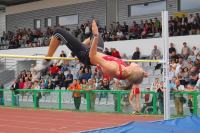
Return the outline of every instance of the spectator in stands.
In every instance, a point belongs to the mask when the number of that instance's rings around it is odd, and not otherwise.
[[[72,75],[71,70],[68,70],[68,75],[67,73],[66,80],[68,85],[73,82],[73,73]]]
[[[24,82],[22,78],[20,78],[19,83],[19,88],[17,89],[24,89]],[[26,78],[26,77],[25,76],[25,78]]]
[[[4,86],[1,80],[0,81],[0,105],[4,105],[4,90],[3,92]]]
[[[68,62],[67,60],[59,60],[58,62],[58,66],[61,66],[63,63]],[[61,57],[67,57],[66,53],[62,50],[60,56]]]
[[[176,76],[178,76],[179,72],[180,74],[181,69],[184,65],[184,62],[182,57],[180,56],[178,60],[178,62],[176,66],[175,75]]]
[[[91,78],[91,74],[88,68],[86,68],[85,67],[84,72],[82,76],[82,79],[86,79],[87,81]]]
[[[97,87],[98,90],[110,90],[110,86],[109,81],[107,78],[105,78],[102,80],[102,84],[99,84]],[[101,98],[106,98],[106,104],[108,100],[108,94],[106,93],[100,93],[99,100],[99,104],[101,100]]]
[[[170,54],[172,55],[169,57],[170,59],[176,61],[174,62],[178,62],[179,57],[177,53],[174,51]]]
[[[82,68],[80,68],[77,73],[77,79],[81,81],[83,79],[84,69]]]
[[[117,40],[122,40],[123,36],[123,32],[119,29],[116,34],[117,36],[116,35]]]
[[[198,54],[198,50],[197,50],[196,46],[193,46],[192,50],[191,51],[192,54],[196,56]]]
[[[156,18],[154,18],[155,23],[154,21],[155,29],[156,31],[160,32],[161,26],[161,22]]]
[[[67,57],[65,52],[62,50],[60,56],[61,57]]]
[[[120,23],[118,21],[116,24],[116,29],[115,30],[116,32],[120,30],[121,32],[122,27]]]
[[[112,54],[107,47],[106,47],[104,51],[105,54],[107,55],[111,55]]]
[[[122,87],[120,81],[117,79],[114,80],[113,90],[117,90],[115,91],[120,90],[122,89]],[[114,110],[117,111],[118,111],[118,108],[117,107],[122,105],[118,105],[118,99],[117,101],[118,97],[116,93],[114,95],[113,93],[114,106]]]
[[[41,79],[39,85],[40,85],[40,89],[47,89],[47,82],[43,79]]]
[[[172,65],[170,63],[169,73],[169,77],[170,81],[174,76],[175,78],[175,71]]]
[[[80,92],[73,92],[72,96],[74,99],[74,101],[75,109],[78,110],[80,109],[81,100],[81,96]],[[70,87],[69,85],[68,90],[77,91],[77,90],[81,90],[81,86],[78,81],[77,79],[74,79],[72,84],[70,84]]]
[[[188,18],[188,22],[191,26],[194,22],[195,18],[193,15],[194,14],[190,14]]]
[[[140,52],[139,47],[136,47],[136,49],[132,56],[132,59],[135,60],[140,59]]]
[[[58,68],[57,63],[54,63],[53,66],[51,66],[49,70],[52,77],[54,78],[57,74],[59,70],[59,66]]]
[[[177,53],[176,52],[176,50],[173,43],[170,43],[169,54],[170,58],[171,57],[173,52]]]
[[[95,106],[96,94],[92,92],[90,92],[90,107],[91,111],[94,111],[95,110]],[[89,79],[88,82],[87,86],[85,90],[88,91],[96,90],[96,86],[94,80],[93,79]]]
[[[80,83],[82,90],[86,90],[87,86],[87,80],[83,78],[81,81],[81,85]]]
[[[153,111],[153,107],[152,109],[153,105],[153,99],[152,94],[146,93],[148,94],[145,94],[143,98],[144,98],[144,104],[141,110],[141,113],[152,113]],[[150,88],[146,88],[147,93],[149,90],[150,92]]]
[[[120,54],[118,50],[115,49],[117,48],[112,48],[111,52],[113,53],[111,54],[112,56],[117,58],[121,58]]]
[[[124,35],[127,35],[128,33],[129,26],[127,25],[125,21],[124,22],[124,23],[121,28],[122,31]]]
[[[48,80],[47,89],[48,89],[52,90],[56,88],[55,87],[51,79]]]
[[[162,80],[160,83],[160,87],[157,91],[158,95],[158,99],[159,107],[161,114],[164,114],[164,83]]]
[[[67,61],[65,62],[61,65],[61,72],[63,72],[64,74],[64,72],[69,70],[68,66],[69,68],[69,63]]]
[[[140,28],[136,22],[134,20],[133,23],[130,29],[130,31],[129,40],[134,39],[138,39],[139,37],[140,32],[139,34],[140,31]]]
[[[108,32],[104,34],[104,40],[105,42],[109,42],[113,40],[112,39],[110,36],[110,32],[109,34]]]
[[[186,100],[183,96],[182,94],[177,94],[175,93],[174,96],[174,101],[177,114],[178,115],[182,116],[183,114],[183,105],[186,101]],[[176,79],[175,84],[176,84],[175,88],[172,89],[173,92],[179,92],[184,91],[185,90],[183,85],[181,85],[179,79]]]
[[[161,112],[162,115],[164,113],[163,106],[164,108],[163,103],[163,87],[164,87],[162,82],[159,81],[159,78],[155,78],[154,82],[151,84],[151,86],[150,90],[155,92],[158,93],[157,97],[159,104],[159,108]]]
[[[151,59],[156,59],[154,60],[161,59],[161,53],[159,49],[158,50],[157,45],[154,45],[154,48],[151,53]]]
[[[191,51],[190,55],[189,55],[187,60],[188,62],[191,61],[192,63],[195,62],[196,58],[196,54],[195,56],[194,53],[196,51]]]
[[[197,83],[198,79],[199,74],[198,76],[199,73],[197,71],[191,70],[190,73],[190,77],[189,81],[188,81],[190,85],[194,87]]]
[[[63,87],[65,87],[65,76],[63,72],[59,70],[57,76],[59,82],[58,85],[60,89]]]
[[[187,59],[190,54],[190,48],[188,47],[186,41],[185,43],[184,41],[183,46],[181,53],[183,55],[184,59]]]
[[[90,29],[89,23],[86,23],[85,26],[85,35],[87,39],[89,37],[91,32]]]
[[[42,97],[42,96],[41,92],[37,92],[36,97],[33,92],[33,99],[34,103],[38,109],[39,107],[39,101]],[[31,88],[33,90],[40,90],[41,89],[40,86],[39,80],[36,79],[33,84]],[[34,100],[34,99],[36,98],[36,104]]]
[[[141,38],[146,38],[149,31],[148,32],[149,27],[147,23],[145,23],[144,26],[143,30],[141,34]]]
[[[13,98],[14,102],[13,100],[14,106],[19,106],[19,91],[16,90],[19,89],[19,84],[17,80],[14,80],[13,84],[11,86],[10,91],[11,89],[14,93],[14,100]]]
[[[169,79],[168,87],[170,90],[174,89],[176,86],[175,82],[177,78],[178,77],[173,77],[170,81]]]
[[[194,103],[193,99],[193,95],[188,95],[188,106],[191,114],[193,114],[194,109],[193,106],[194,106],[193,101]],[[191,92],[192,92],[196,91],[195,87],[191,84],[188,84],[186,90],[186,91]]]
[[[31,89],[32,84],[31,80],[27,77],[25,79],[24,85],[24,89]]]

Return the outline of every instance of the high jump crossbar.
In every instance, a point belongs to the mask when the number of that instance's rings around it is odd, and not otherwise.
[[[57,60],[66,60],[70,61],[74,60],[78,60],[77,58],[73,58],[59,57],[52,57],[38,56],[34,56],[20,55],[6,54],[0,54],[0,57],[5,58],[16,58],[27,59],[40,60],[44,59]],[[159,63],[163,61],[161,60],[142,60],[144,59],[140,60],[123,60],[122,58],[123,61],[128,62],[155,62]]]

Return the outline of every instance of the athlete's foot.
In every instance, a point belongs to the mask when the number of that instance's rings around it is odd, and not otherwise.
[[[92,32],[94,36],[98,36],[99,34],[97,25],[95,20],[93,20],[92,25]]]
[[[135,115],[139,115],[141,113],[139,111],[135,111],[131,114]]]
[[[47,70],[49,66],[53,64],[54,63],[50,60],[43,60],[41,64],[36,66],[35,69],[37,72],[43,73]]]

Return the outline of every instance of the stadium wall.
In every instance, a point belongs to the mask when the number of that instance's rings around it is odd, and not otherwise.
[[[36,10],[49,8],[62,6],[75,4],[87,2],[94,1],[96,0],[43,0],[41,1],[31,2],[23,4],[17,5],[6,7],[6,14],[8,15],[15,14],[19,13],[32,11]]]
[[[105,42],[105,47],[112,48],[110,47],[118,49],[120,52],[121,53],[126,53],[126,55],[131,56],[136,47],[139,47],[142,55],[150,55],[154,45],[157,45],[160,50],[164,50],[162,49],[163,45],[163,42],[161,38],[155,38],[151,39],[147,39],[133,40],[121,41]],[[172,41],[175,45],[176,50],[180,53],[183,46],[183,42],[187,42],[188,45],[191,49],[194,45],[195,46],[199,49],[200,49],[200,35],[194,35],[190,36],[184,36],[174,37],[170,37],[169,40],[170,44]],[[31,48],[15,49],[5,50],[1,50],[1,54],[10,54],[29,55],[36,55],[34,54],[44,55],[47,53],[48,47],[40,47],[38,48]],[[59,56],[59,55],[63,49],[66,53],[70,53],[69,49],[65,46],[60,46],[56,52],[54,56]]]
[[[163,0],[117,0],[118,2],[118,20],[120,23],[124,23],[122,22],[127,21],[127,23],[132,24],[132,22],[133,20],[137,22],[140,22],[141,19],[146,20],[144,19],[152,18],[156,18],[154,17],[161,18],[161,13],[159,12],[160,13],[151,14],[136,16],[132,17],[134,16],[129,16],[128,13],[128,6],[133,5],[142,4],[150,2],[154,2],[161,1]],[[166,0],[167,5],[166,8],[168,12],[169,10],[169,15],[174,15],[174,13],[178,12],[179,4],[178,5],[178,0]],[[181,11],[179,12],[190,13],[200,12],[200,7],[199,9],[196,9],[184,10]]]
[[[135,17],[131,16],[129,18],[128,13],[128,6],[131,5],[135,5],[143,3],[152,2],[159,1],[157,0],[118,0],[118,14],[119,22],[122,23],[124,21],[128,21],[129,24],[132,23],[133,19],[136,21],[140,21],[142,19],[152,18],[156,17],[161,18],[161,14],[159,11],[159,13],[143,15],[139,16],[133,16]],[[177,0],[167,0],[167,6],[166,8],[169,12],[170,15],[172,12],[176,12],[177,10]]]
[[[3,34],[3,31],[7,30],[4,28],[6,27],[5,24],[6,24],[5,13],[0,11],[0,38]]]
[[[17,28],[28,28],[33,29],[34,27],[34,20],[36,19],[40,19],[41,21],[41,29],[44,30],[45,28],[45,18],[51,18],[52,20],[52,26],[56,26],[56,17],[59,16],[64,16],[78,14],[79,20],[79,25],[85,23],[89,18],[91,21],[91,17],[93,17],[100,21],[100,25],[105,25],[106,7],[106,0],[97,0],[93,1],[89,0],[83,0],[84,3],[69,4],[65,5],[48,8],[44,8],[43,4],[41,2],[41,7],[39,6],[41,9],[33,8],[31,3],[27,4],[18,5],[13,7],[8,7],[6,10],[7,14],[6,16],[7,24],[6,22],[7,31],[16,31]],[[14,15],[15,10],[23,8],[29,8],[29,5],[32,11],[28,11],[24,10],[26,9],[22,10],[27,12],[22,12],[18,13],[17,10],[15,14]],[[69,25],[71,26],[66,26],[69,28],[74,28],[78,25]],[[35,7],[40,3],[35,2],[34,8]],[[79,2],[82,0],[74,0]],[[57,1],[53,2],[56,3]],[[60,1],[62,0],[57,0]],[[65,0],[68,1],[70,0]]]

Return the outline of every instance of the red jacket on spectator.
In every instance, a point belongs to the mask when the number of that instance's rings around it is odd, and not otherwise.
[[[121,58],[119,51],[115,50],[113,50],[112,55],[112,56],[117,58]]]
[[[19,82],[19,89],[24,89],[24,82]]]
[[[54,66],[50,67],[50,72],[51,74],[55,74],[58,73],[59,69],[57,66]]]

